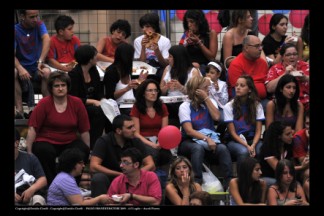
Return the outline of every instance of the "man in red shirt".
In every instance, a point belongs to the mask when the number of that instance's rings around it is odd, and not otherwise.
[[[262,101],[261,102],[265,111],[267,101],[268,102],[266,89],[265,84],[268,68],[267,62],[261,57],[262,47],[261,40],[257,37],[253,35],[249,35],[244,38],[243,43],[243,49],[241,53],[232,61],[228,70],[228,76],[229,96],[231,100],[235,95],[235,87],[237,79],[242,75],[247,75],[251,76],[257,89],[258,95]]]

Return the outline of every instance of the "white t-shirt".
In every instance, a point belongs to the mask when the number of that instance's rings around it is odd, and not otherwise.
[[[158,43],[159,49],[164,59],[167,59],[169,55],[169,52],[168,52],[171,47],[171,43],[169,39],[162,35],[161,35],[159,40]],[[141,42],[144,36],[145,35],[141,35],[134,40],[134,49],[135,47],[134,59],[139,59],[140,57],[141,52],[142,48]],[[147,47],[145,51],[146,55],[146,59],[148,60],[152,58],[154,58],[158,63],[158,60],[156,56],[155,55],[154,50],[152,50],[148,48]]]

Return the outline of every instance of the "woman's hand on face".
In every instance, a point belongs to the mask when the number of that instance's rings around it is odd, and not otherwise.
[[[199,41],[200,40],[198,36],[192,33],[189,33],[189,39],[193,42],[191,43],[197,44]]]
[[[181,184],[184,186],[189,186],[190,182],[190,176],[188,172],[185,172],[184,175],[181,176]]]
[[[198,97],[202,100],[204,100],[207,96],[208,98],[208,96],[207,92],[201,89],[197,89],[195,92]]]

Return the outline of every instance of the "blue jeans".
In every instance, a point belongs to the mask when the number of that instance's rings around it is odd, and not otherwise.
[[[227,148],[229,149],[231,156],[233,156],[237,161],[237,165],[239,168],[240,163],[246,158],[250,155],[247,148],[241,144],[234,141],[229,141],[227,144]],[[255,155],[256,159],[259,154],[260,154],[260,150],[262,145],[262,141],[259,141],[256,145],[255,151],[256,149],[256,157]]]
[[[217,161],[220,166],[220,167],[224,174],[225,186],[229,181],[232,177],[232,162],[231,158],[230,153],[224,144],[217,144],[216,150],[215,154],[214,152],[205,150],[203,146],[198,144],[190,139],[185,139],[179,146],[178,150],[178,154],[181,155],[185,156],[191,159],[191,162],[195,177],[196,182],[200,183],[201,185],[202,181],[202,171],[203,167],[202,165],[204,161],[205,157],[205,154],[208,155],[208,158],[211,158],[212,162]]]

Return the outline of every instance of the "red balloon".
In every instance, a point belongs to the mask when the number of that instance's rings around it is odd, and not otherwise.
[[[222,27],[219,23],[218,18],[217,20],[218,13],[217,13],[213,11],[209,11],[209,12],[205,14],[205,16],[207,20],[210,27],[210,29],[214,29],[217,33],[220,33],[222,31]]]
[[[293,27],[298,28],[302,28],[302,27],[304,23],[304,19],[309,12],[308,10],[291,10],[290,14],[289,15],[289,20]]]
[[[266,35],[270,32],[269,25],[272,15],[273,14],[265,14],[263,15],[259,18],[258,23],[259,32],[264,35]]]
[[[183,20],[186,10],[176,10],[176,14],[179,20],[183,21]]]
[[[181,134],[180,130],[176,126],[170,125],[163,127],[160,131],[158,135],[158,141],[161,147],[162,148],[166,149],[170,149],[174,148],[180,144],[181,138]]]

